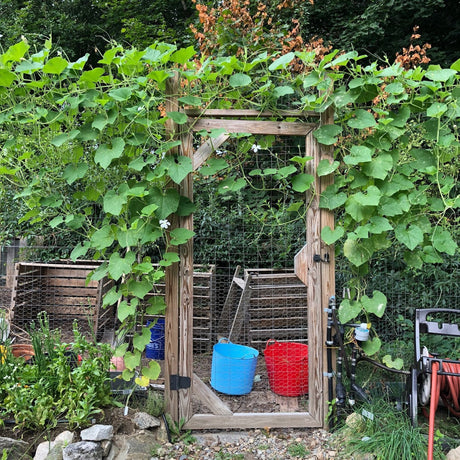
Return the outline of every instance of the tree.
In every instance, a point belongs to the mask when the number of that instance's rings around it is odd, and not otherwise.
[[[107,1],[97,0],[61,0],[57,2],[50,0],[0,0],[0,43],[6,48],[14,44],[24,36],[33,47],[41,48],[46,38],[51,37],[54,44],[59,47],[71,60],[75,60],[89,53],[88,64],[94,66],[105,51],[114,43],[127,43],[143,49],[156,40],[186,45],[190,39],[190,32],[187,24],[197,14],[190,0],[182,0],[178,3],[165,0],[111,0]]]
[[[339,0],[316,0],[312,3],[302,1],[302,32],[307,36],[316,35],[331,43],[334,48],[347,49],[353,48],[364,54],[371,54],[371,59],[388,57],[391,62],[397,52],[407,45],[409,37],[416,26],[420,26],[419,30],[424,42],[430,43],[432,47],[429,56],[432,62],[446,66],[450,65],[460,47],[460,25],[457,19],[460,15],[460,3],[452,0],[416,0],[409,2],[402,0],[379,0],[371,2],[358,0],[347,1]]]
[[[61,48],[63,52],[73,60],[77,59],[87,53],[95,55],[95,48],[105,49],[105,43],[103,39],[104,31],[104,24],[101,17],[102,11],[92,0],[62,0],[58,2],[51,0],[41,0],[13,1],[3,0],[0,4],[0,33],[2,37],[2,42],[6,47],[14,44],[24,35],[29,43],[37,48],[41,48],[46,38],[51,37],[55,45]]]
[[[106,29],[110,36],[118,41],[122,39],[135,46],[143,49],[156,40],[172,43],[182,46],[189,44],[190,34],[187,25],[196,14],[191,0],[184,0],[172,2],[168,0],[110,0],[108,1],[97,1],[103,10],[102,15]]]

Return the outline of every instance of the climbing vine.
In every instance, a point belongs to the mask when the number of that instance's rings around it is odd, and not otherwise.
[[[55,231],[77,233],[81,239],[70,255],[74,259],[91,257],[104,262],[91,276],[95,280],[108,276],[117,282],[104,298],[104,305],[116,305],[121,337],[132,330],[131,348],[121,342],[115,354],[125,356],[124,378],[131,378],[141,365],[141,354],[150,339],[150,328],[143,325],[143,315],[161,314],[166,307],[163,298],[155,296],[145,300],[153,285],[164,276],[164,268],[179,261],[176,249],[195,235],[189,229],[170,227],[173,217],[193,214],[196,205],[178,192],[177,186],[194,169],[190,159],[176,152],[182,143],[177,136],[192,129],[184,108],[246,108],[274,111],[286,106],[321,112],[332,106],[336,114],[336,124],[321,126],[314,134],[319,142],[334,147],[334,161],[322,160],[316,173],[321,177],[335,172],[336,180],[321,197],[321,206],[338,214],[336,229],[325,227],[320,235],[327,244],[336,243],[355,271],[352,298],[344,300],[339,311],[342,322],[371,313],[381,318],[385,307],[384,295],[377,291],[369,297],[360,281],[375,253],[397,242],[405,249],[403,257],[412,267],[442,261],[442,255],[456,253],[459,198],[457,180],[459,138],[457,124],[460,115],[458,78],[459,60],[448,70],[437,67],[405,70],[398,65],[360,67],[358,53],[329,52],[318,63],[315,51],[291,51],[283,55],[231,56],[196,60],[194,48],[178,49],[172,45],[156,43],[143,50],[112,47],[101,58],[98,67],[86,70],[87,55],[73,63],[53,53],[50,41],[41,51],[32,54],[23,40],[0,55],[0,145],[1,149],[0,180],[28,208],[20,220]],[[196,173],[208,178],[221,175],[220,193],[233,193],[270,174],[299,195],[309,192],[314,178],[303,171],[309,157],[295,156],[289,165],[277,170],[255,170],[247,176],[235,175],[234,163],[216,154]],[[240,132],[235,159],[256,147],[270,149],[270,137],[259,140]],[[159,376],[159,364],[152,362],[141,370],[140,385]],[[166,94],[166,80],[178,73],[181,82],[179,94]],[[216,139],[223,131],[219,129],[199,132],[203,139]],[[292,61],[301,61],[309,72],[292,73]],[[178,98],[178,110],[166,111],[169,97]],[[379,345],[378,338],[369,342],[369,353],[375,352]],[[176,127],[173,133],[166,127],[173,121]]]

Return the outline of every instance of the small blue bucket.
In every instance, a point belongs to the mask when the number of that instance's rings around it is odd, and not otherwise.
[[[158,318],[156,323],[151,329],[151,339],[149,344],[147,344],[145,353],[147,358],[152,359],[160,360],[164,360],[165,354],[165,318]],[[148,326],[154,321],[148,321],[146,326]]]
[[[241,395],[248,394],[252,389],[259,352],[253,348],[228,342],[221,342],[227,339],[221,339],[218,343],[213,346],[213,350],[211,376],[211,386],[216,390],[222,393],[232,395]]]

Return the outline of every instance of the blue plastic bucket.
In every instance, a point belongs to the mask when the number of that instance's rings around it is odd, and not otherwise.
[[[221,341],[213,346],[213,350],[211,376],[211,386],[216,390],[222,393],[232,395],[241,395],[249,393],[252,389],[259,352],[253,348],[228,342],[221,342],[226,339],[221,339]]]
[[[164,360],[165,354],[164,352],[165,348],[165,318],[158,318],[156,323],[151,329],[151,339],[149,344],[147,344],[145,353],[147,358],[152,359],[160,360]],[[146,326],[148,326],[154,321],[148,321]]]

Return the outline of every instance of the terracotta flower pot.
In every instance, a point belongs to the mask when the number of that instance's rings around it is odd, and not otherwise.
[[[30,344],[13,344],[11,347],[11,351],[14,357],[23,357],[26,361],[30,359],[35,355],[34,350],[32,345]]]
[[[122,371],[125,369],[125,365],[123,357],[112,357],[110,361],[111,363],[111,370]]]

